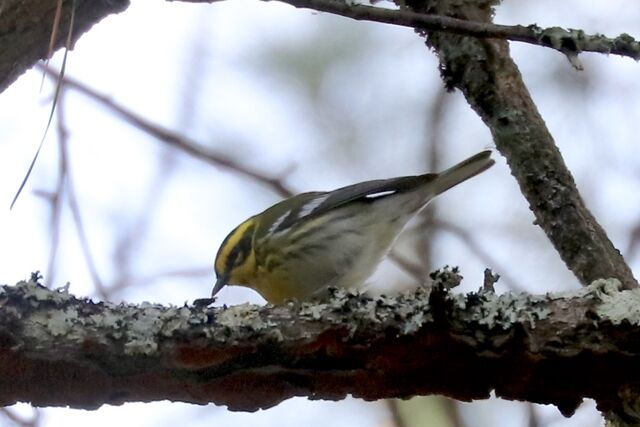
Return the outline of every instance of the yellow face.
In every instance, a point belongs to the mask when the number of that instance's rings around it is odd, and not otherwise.
[[[255,218],[251,218],[241,224],[228,235],[222,244],[216,257],[215,266],[215,271],[219,281],[222,280],[214,289],[214,294],[225,284],[251,286],[255,279],[256,268],[255,253],[253,246],[253,239],[256,223]]]

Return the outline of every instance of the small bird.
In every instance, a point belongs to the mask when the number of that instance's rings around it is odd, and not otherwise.
[[[486,170],[494,164],[490,149],[479,153],[442,172],[362,182],[327,192],[309,192],[296,195],[280,202],[241,223],[226,237],[218,251],[215,262],[216,282],[212,292],[212,298],[226,285],[244,286],[255,290],[270,303],[279,304],[289,300],[305,301],[320,294],[329,287],[342,288],[361,288],[387,253],[407,222],[436,196],[456,185]]]

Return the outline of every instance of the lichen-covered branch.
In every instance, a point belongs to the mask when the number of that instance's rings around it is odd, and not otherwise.
[[[15,79],[39,60],[47,58],[53,27],[57,1],[25,0],[3,0],[0,6],[0,92],[4,91]],[[72,32],[74,42],[85,32],[107,15],[124,10],[129,5],[129,0],[90,1],[92,0],[64,0],[60,22],[54,46],[54,50],[63,46],[68,34],[71,6],[75,4],[75,12],[74,27]]]
[[[594,398],[602,411],[618,409],[621,395],[640,383],[640,327],[640,289],[620,291],[618,280],[603,280],[579,291],[547,295],[495,295],[490,289],[466,295],[451,294],[442,283],[456,278],[449,273],[436,276],[436,286],[392,297],[368,297],[337,290],[331,299],[319,304],[204,308],[191,306],[117,305],[74,298],[65,290],[51,291],[31,281],[0,287],[0,406],[23,401],[39,406],[64,406],[92,409],[106,403],[165,400],[226,405],[231,409],[251,411],[272,406],[292,396],[306,396],[312,399],[342,399],[348,394],[368,400],[438,393],[462,400],[488,398],[492,389],[499,397],[557,405],[564,414],[571,414],[584,397]]]
[[[457,18],[443,15],[420,13],[409,10],[396,10],[359,4],[343,0],[277,0],[299,8],[306,8],[338,15],[358,20],[376,22],[427,30],[485,38],[503,39],[536,45],[554,49],[570,56],[585,52],[593,52],[618,55],[640,60],[640,43],[628,34],[621,34],[613,39],[600,34],[588,34],[578,29],[566,29],[559,27],[542,28],[534,24],[526,26],[520,25],[503,25]],[[221,0],[179,0],[197,3],[213,3]]]
[[[575,274],[582,284],[586,285],[599,278],[616,277],[628,288],[635,287],[637,283],[629,267],[585,205],[576,187],[574,180],[526,87],[516,65],[510,57],[508,43],[504,40],[480,39],[441,32],[421,32],[427,36],[429,46],[434,48],[440,59],[441,72],[447,87],[460,89],[469,103],[491,130],[497,148],[505,157],[536,218],[537,224],[543,229],[569,269]],[[456,2],[436,1],[410,1],[406,4],[424,13],[444,15],[481,22],[490,22],[492,1],[473,0]]]

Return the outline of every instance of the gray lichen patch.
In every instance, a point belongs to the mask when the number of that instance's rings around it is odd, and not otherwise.
[[[524,324],[534,329],[537,322],[547,317],[550,313],[549,309],[543,304],[548,298],[544,296],[525,294],[496,294],[492,292],[482,292],[477,295],[482,299],[481,303],[471,305],[468,303],[469,299],[469,295],[455,295],[456,306],[467,312],[465,316],[489,329],[499,328],[503,330],[507,330],[517,323]]]
[[[33,281],[21,281],[16,284],[16,288],[21,291],[26,299],[32,300],[32,305],[42,301],[52,302],[57,304],[61,304],[74,298],[68,291],[68,287],[64,287],[59,290],[53,291],[39,285]]]
[[[271,322],[266,321],[259,315],[259,306],[246,303],[243,304],[227,307],[221,309],[215,313],[215,321],[218,325],[230,328],[247,328],[253,331],[260,331],[275,325]]]
[[[331,290],[328,298],[318,302],[296,303],[273,307],[244,304],[229,307],[207,308],[169,306],[147,303],[136,305],[128,304],[94,303],[85,299],[77,299],[65,291],[50,290],[31,282],[22,282],[11,290],[22,294],[29,308],[18,312],[15,317],[23,316],[25,324],[35,326],[28,329],[50,337],[32,337],[34,341],[49,342],[60,337],[80,343],[88,340],[96,345],[122,347],[126,355],[154,356],[165,342],[181,336],[186,341],[196,338],[211,345],[251,342],[256,345],[293,339],[310,339],[323,330],[337,327],[346,332],[343,338],[347,340],[373,333],[392,332],[398,336],[410,335],[423,331],[443,316],[453,320],[454,326],[477,325],[481,331],[506,331],[518,324],[533,330],[554,311],[565,310],[576,299],[587,301],[589,306],[597,307],[597,315],[616,324],[626,320],[640,325],[640,293],[635,291],[620,291],[620,283],[615,280],[596,281],[591,286],[572,291],[542,295],[518,294],[497,294],[489,289],[467,294],[453,293],[448,283],[457,284],[457,277],[454,281],[435,280],[434,284],[391,296],[372,296],[359,292],[342,289]],[[11,313],[15,307],[5,307],[6,313]]]
[[[618,325],[626,322],[632,325],[636,326],[640,325],[640,288],[629,290],[621,290],[621,283],[616,279],[602,279],[594,282],[590,287],[594,290],[594,295],[601,301],[596,307],[596,313],[600,319],[610,321],[613,325]]]
[[[432,320],[429,310],[429,297],[431,288],[421,288],[391,296],[382,295],[374,297],[358,290],[332,289],[328,298],[319,302],[309,302],[301,303],[296,314],[299,318],[311,321],[321,321],[328,325],[332,324],[345,325],[349,333],[349,337],[353,337],[361,330],[378,330],[390,327],[394,329],[401,335],[412,334],[422,327],[426,322]]]
[[[36,311],[30,316],[24,319],[26,324],[32,324],[40,327],[32,329],[35,331],[45,331],[53,337],[57,337],[64,336],[70,338],[77,335],[81,330],[83,323],[79,317],[77,310],[73,307],[60,310],[48,310]]]

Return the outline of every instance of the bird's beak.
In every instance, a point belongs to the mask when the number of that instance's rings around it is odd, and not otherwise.
[[[227,283],[227,279],[226,275],[220,275],[222,276],[218,277],[211,294],[211,297],[214,297]]]

